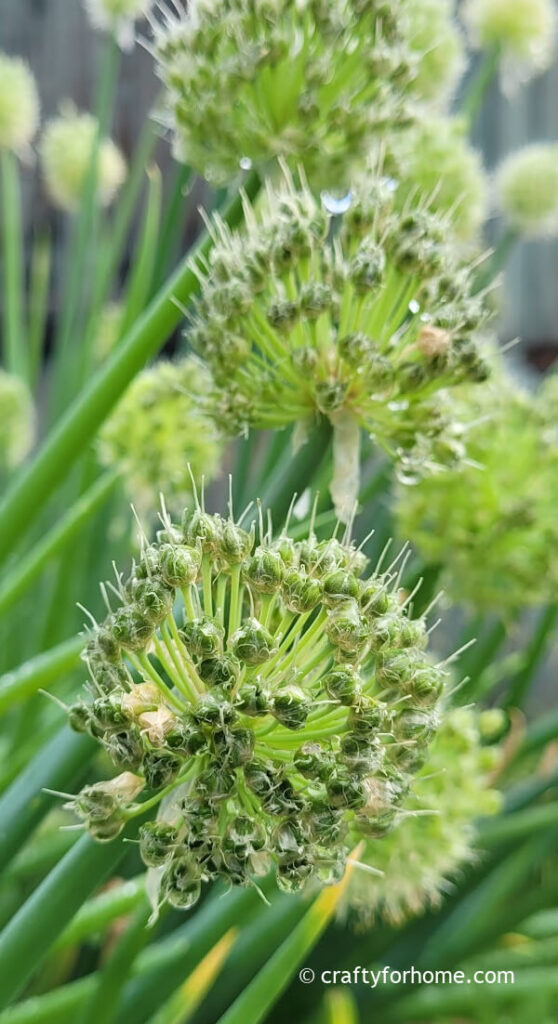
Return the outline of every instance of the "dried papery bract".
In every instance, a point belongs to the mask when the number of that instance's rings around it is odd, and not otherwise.
[[[160,888],[156,901],[186,908],[197,902],[202,882],[220,876],[235,884],[250,884],[272,866],[282,889],[295,892],[312,879],[328,885],[342,877],[355,830],[368,836],[388,833],[418,769],[423,765],[437,722],[436,708],[446,673],[425,655],[427,636],[424,619],[410,619],[397,591],[398,558],[388,570],[364,575],[367,559],[346,538],[292,540],[286,527],[274,539],[261,525],[244,527],[233,519],[205,512],[202,504],[186,510],[180,524],[172,524],[164,512],[156,543],[146,544],[128,579],[104,591],[114,610],[93,632],[85,648],[91,700],[78,702],[70,711],[71,725],[96,737],[120,772],[131,773],[147,802],[124,801],[102,782],[79,793],[71,804],[95,837],[107,841],[135,815],[158,805],[158,815],[140,829],[140,851],[147,866],[158,872]],[[428,714],[432,730],[423,730],[421,715]],[[404,743],[398,737],[406,721]]]
[[[396,498],[396,515],[400,535],[408,537],[427,561],[443,565],[443,585],[453,600],[467,602],[479,610],[492,609],[505,616],[514,615],[525,606],[554,599],[558,580],[558,525],[556,515],[558,496],[558,445],[553,378],[534,396],[524,393],[501,371],[495,374],[494,385],[476,389],[465,389],[455,400],[455,408],[465,427],[469,460],[438,479],[422,479],[415,488],[399,488]]]
[[[179,16],[174,3],[154,26],[154,52],[158,73],[165,87],[163,120],[171,128],[176,156],[212,180],[222,182],[237,176],[241,168],[253,164],[261,167],[279,156],[302,164],[313,181],[327,187],[346,182],[349,169],[375,135],[408,123],[411,112],[416,61],[406,38],[407,25],[406,4],[397,0],[304,0],[196,0]]]
[[[448,402],[444,407],[436,393],[464,381],[482,381],[488,372],[474,335],[486,314],[482,299],[472,294],[472,272],[452,246],[450,223],[424,207],[396,209],[392,192],[381,178],[370,176],[357,185],[340,206],[328,192],[318,201],[305,186],[297,188],[286,173],[282,190],[268,189],[263,208],[256,211],[246,204],[246,232],[230,233],[218,218],[214,223],[215,244],[210,260],[200,268],[201,294],[190,317],[189,339],[209,365],[216,385],[207,407],[223,430],[232,433],[262,428],[278,429],[324,416],[349,435],[347,419],[351,417],[389,453],[406,480],[454,461],[463,451]],[[354,503],[359,479],[351,474],[353,493],[343,492],[337,472],[333,486],[338,514],[345,516]],[[424,344],[425,336],[438,338],[435,346]],[[344,461],[353,458],[344,446]],[[332,218],[331,209],[343,211]]]
[[[528,238],[551,237],[558,233],[558,144],[534,143],[511,153],[498,167],[495,174],[494,191],[495,204],[513,230]]]
[[[64,210],[73,212],[78,208],[86,187],[99,124],[92,115],[78,112],[71,104],[63,104],[59,116],[46,123],[40,142],[40,155],[45,187],[52,202]],[[104,138],[99,140],[96,191],[96,199],[101,206],[110,205],[126,178],[126,165],[123,155],[111,139]]]
[[[146,516],[155,512],[156,496],[164,492],[169,510],[178,513],[192,496],[191,473],[209,482],[217,475],[223,447],[213,423],[200,407],[200,399],[210,387],[209,375],[205,367],[194,357],[190,356],[174,362],[163,360],[138,375],[104,425],[100,435],[99,453],[102,464],[122,471],[129,495],[138,511]]]
[[[39,121],[39,100],[35,80],[27,63],[19,57],[13,57],[0,53],[0,150],[5,148],[21,155],[25,155],[36,132]]]

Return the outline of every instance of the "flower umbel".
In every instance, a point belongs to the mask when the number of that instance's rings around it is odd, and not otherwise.
[[[208,371],[196,358],[190,356],[175,362],[163,360],[138,375],[104,425],[100,435],[100,460],[106,465],[123,471],[129,493],[141,514],[149,514],[160,493],[164,491],[168,507],[178,513],[192,494],[191,474],[209,481],[215,476],[219,466],[222,447],[213,423],[201,410],[199,400],[210,386]]]
[[[456,412],[466,426],[469,462],[448,471],[442,479],[422,479],[415,488],[398,488],[396,512],[400,533],[415,544],[425,560],[444,565],[444,586],[454,600],[469,602],[478,609],[494,608],[507,615],[527,605],[554,599],[558,577],[558,525],[556,514],[558,495],[558,447],[553,378],[533,397],[521,391],[501,373],[495,375],[494,385],[465,391],[455,400]]]
[[[382,873],[375,875],[358,869],[353,872],[342,908],[358,928],[369,927],[380,917],[395,924],[439,904],[456,870],[474,857],[474,819],[498,812],[501,803],[500,794],[488,786],[488,777],[499,755],[497,747],[480,745],[484,714],[477,715],[471,708],[456,708],[445,713],[431,747],[427,762],[418,774],[412,791],[402,803],[398,824],[384,841],[369,840],[359,858],[363,865],[370,865]],[[421,721],[426,732],[431,726],[424,712],[414,712],[408,717],[418,733]]]
[[[558,144],[539,143],[523,147],[509,155],[500,165],[496,172],[495,197],[497,204],[513,229],[528,237],[548,237],[558,233]]]
[[[13,57],[0,53],[0,149],[6,148],[19,153],[24,152],[29,145],[37,129],[39,120],[39,102],[35,80],[27,63],[18,57]]]
[[[306,187],[297,190],[288,178],[282,192],[269,191],[263,213],[246,206],[247,232],[231,234],[218,218],[214,225],[215,245],[208,264],[201,268],[202,290],[191,319],[190,340],[210,366],[216,386],[209,407],[220,426],[231,434],[252,428],[279,428],[323,415],[344,426],[347,416],[369,433],[408,475],[453,461],[461,453],[460,444],[452,432],[451,408],[444,412],[435,392],[465,381],[483,380],[488,372],[473,337],[485,314],[482,301],[471,293],[472,273],[448,242],[449,224],[425,208],[396,210],[391,190],[382,180],[368,178],[338,205],[328,193],[320,204]],[[354,494],[337,511],[343,516],[353,508]],[[332,219],[327,209],[343,209],[341,216]]]
[[[159,804],[158,819],[140,827],[140,851],[146,865],[159,870],[160,900],[185,909],[197,901],[202,881],[221,876],[236,884],[247,884],[274,865],[280,887],[295,892],[313,878],[325,884],[339,880],[353,842],[351,831],[379,837],[389,832],[415,773],[426,759],[445,673],[425,655],[427,636],[424,619],[411,620],[399,596],[395,567],[363,577],[366,559],[347,539],[318,540],[311,529],[307,540],[294,542],[285,528],[275,540],[260,522],[258,542],[254,531],[196,507],[185,511],[179,527],[165,516],[155,544],[146,545],[127,582],[117,579],[118,606],[95,629],[83,653],[90,672],[91,702],[79,702],[70,710],[71,725],[96,737],[119,769],[133,773],[148,795],[144,804],[117,798],[103,783],[87,788],[71,803],[92,834],[103,841],[117,833],[131,817]],[[423,729],[424,715],[432,727]]]
[[[553,0],[466,0],[461,12],[472,42],[477,48],[497,49],[508,66],[508,76],[515,78],[526,78],[546,70],[552,62],[556,40],[556,10]]]
[[[405,4],[397,0],[309,0],[303,4],[287,0],[195,0],[181,17],[169,9],[155,30],[154,50],[160,76],[166,88],[166,121],[173,132],[175,155],[214,181],[224,181],[238,175],[240,159],[260,165],[281,156],[303,165],[310,176],[328,187],[346,180],[348,169],[374,135],[408,122],[414,60],[405,39],[406,19]]]
[[[405,7],[408,23],[407,33],[410,48],[417,61],[414,88],[420,97],[428,101],[436,108],[446,109],[449,105],[458,82],[466,67],[463,36],[454,17],[454,6],[451,0],[407,0]]]
[[[65,210],[72,212],[78,207],[84,193],[93,154],[98,125],[96,119],[90,114],[77,112],[71,105],[66,105],[61,111],[60,116],[48,122],[41,138],[40,153],[46,189],[53,203]],[[119,149],[111,139],[105,138],[99,141],[96,191],[99,204],[104,207],[111,203],[126,177],[126,163]]]

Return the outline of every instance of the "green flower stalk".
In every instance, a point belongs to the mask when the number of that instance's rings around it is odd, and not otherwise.
[[[369,839],[360,857],[361,864],[373,868],[378,874],[360,869],[352,872],[341,912],[358,928],[367,928],[382,918],[395,925],[440,904],[458,869],[475,858],[475,818],[496,813],[501,807],[501,796],[488,782],[500,755],[496,747],[482,745],[484,715],[492,719],[494,711],[478,715],[470,708],[458,708],[445,712],[431,747],[428,760],[417,776],[413,789],[403,802],[399,814],[399,822],[386,840]],[[414,712],[408,716],[415,730],[431,728],[429,714]]]
[[[112,34],[120,47],[124,50],[131,50],[135,40],[135,22],[145,17],[150,5],[148,0],[84,0],[86,10],[93,28]]]
[[[0,150],[7,149],[19,154],[25,154],[28,150],[39,123],[39,100],[35,80],[27,63],[18,57],[13,57],[0,53]]]
[[[479,610],[492,609],[511,616],[525,606],[555,599],[558,576],[558,524],[556,514],[558,495],[558,440],[551,382],[534,397],[523,393],[502,374],[495,375],[494,386],[465,391],[455,399],[456,413],[465,424],[469,460],[438,478],[424,479],[415,487],[398,489],[395,511],[400,535],[408,537],[427,561],[443,565],[443,585],[453,600],[466,601]]]
[[[129,494],[141,515],[149,515],[159,503],[159,494],[164,491],[169,509],[178,513],[192,496],[192,473],[209,481],[215,477],[219,469],[223,447],[212,422],[200,408],[200,397],[208,390],[210,383],[207,369],[194,357],[190,356],[175,362],[161,360],[137,376],[102,428],[100,435],[99,456],[105,466],[120,470],[123,474]]]
[[[395,566],[363,576],[367,559],[346,538],[318,541],[312,529],[306,541],[293,541],[286,526],[275,540],[261,523],[246,530],[233,520],[207,513],[198,504],[184,512],[180,526],[172,523],[163,508],[161,532],[143,550],[128,579],[110,587],[112,610],[91,635],[83,653],[90,672],[90,702],[80,701],[69,711],[72,727],[94,735],[124,776],[87,786],[69,804],[94,836],[102,842],[118,834],[129,819],[158,807],[157,817],[140,827],[140,851],[157,891],[155,902],[187,909],[198,900],[202,882],[221,876],[234,884],[250,884],[273,866],[280,888],[293,893],[312,879],[326,885],[341,879],[355,833],[380,837],[390,832],[417,770],[425,763],[445,674],[442,666],[433,666],[426,653],[426,620],[408,618],[408,600],[401,600]],[[425,714],[432,729],[422,727]]]
[[[389,145],[391,161],[386,161],[385,166],[398,182],[398,201],[412,201],[415,197],[430,196],[431,209],[449,216],[458,239],[468,241],[477,239],[486,214],[488,203],[488,184],[479,153],[469,144],[466,127],[460,119],[440,116],[430,116],[422,119],[415,125],[392,140]]]
[[[338,205],[328,193],[320,204],[305,186],[297,190],[288,177],[282,192],[269,189],[263,210],[257,213],[246,203],[246,232],[231,234],[217,217],[213,228],[215,243],[209,263],[200,268],[201,294],[192,314],[189,336],[194,348],[209,363],[216,386],[207,406],[225,432],[241,433],[253,428],[281,428],[292,424],[305,425],[321,414],[331,419],[337,434],[335,477],[332,490],[338,515],[345,521],[350,517],[358,489],[358,443],[360,427],[390,453],[402,475],[413,480],[417,473],[450,463],[462,453],[459,438],[454,435],[451,408],[443,405],[435,393],[461,382],[483,380],[488,371],[473,338],[485,315],[482,299],[472,294],[472,273],[449,242],[450,224],[425,208],[396,210],[391,189],[383,181],[367,179]],[[347,464],[354,467],[347,482]],[[343,211],[333,219],[331,209]]]
[[[416,60],[416,76],[414,82],[414,88],[419,96],[438,109],[446,109],[450,103],[460,79],[466,69],[466,59],[463,35],[454,17],[454,6],[452,0],[406,0],[405,9],[408,21],[407,34],[411,51]]]
[[[518,80],[526,80],[550,68],[555,51],[556,33],[556,12],[554,0],[465,0],[461,13],[473,46],[498,53],[502,62],[503,77],[512,84]]]
[[[160,23],[154,23],[154,51],[158,73],[167,91],[163,118],[173,134],[175,156],[217,183],[237,177],[240,167],[265,164],[280,156],[302,165],[312,179],[330,187],[346,181],[349,166],[365,152],[372,138],[409,121],[415,59],[406,40],[406,4],[400,0],[247,0],[196,0],[181,14],[166,10]]]
[[[93,115],[78,112],[71,104],[65,104],[61,109],[60,115],[46,124],[40,143],[40,155],[45,186],[51,201],[63,210],[73,212],[78,208],[86,186],[99,124]],[[110,205],[126,178],[126,163],[119,149],[110,138],[102,138],[99,143],[96,193],[97,202],[102,206]]]
[[[549,237],[555,236],[558,231],[558,144],[540,143],[526,146],[510,154],[497,168],[495,180],[495,197],[498,208],[514,231],[528,238]]]
[[[34,442],[35,430],[35,417],[32,399],[26,384],[20,377],[0,369],[0,471],[6,472],[16,467],[28,454]]]

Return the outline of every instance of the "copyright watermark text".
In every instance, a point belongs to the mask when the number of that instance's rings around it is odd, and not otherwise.
[[[378,985],[399,984],[437,985],[462,984],[513,985],[515,980],[514,971],[496,970],[476,970],[470,976],[461,970],[420,970],[414,967],[402,970],[395,969],[388,966],[378,970],[356,966],[352,970],[328,969],[317,972],[308,967],[303,967],[299,972],[299,980],[304,984],[320,983],[324,985],[366,985],[375,989]]]

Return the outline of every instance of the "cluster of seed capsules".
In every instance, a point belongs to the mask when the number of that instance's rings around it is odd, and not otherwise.
[[[265,164],[278,155],[301,163],[312,178],[330,185],[346,177],[347,169],[378,133],[407,125],[412,116],[412,101],[416,59],[409,46],[405,2],[380,0],[198,0],[182,13],[163,10],[159,22],[154,24],[154,52],[158,73],[165,87],[164,116],[172,132],[176,156],[212,180],[221,182],[236,177],[244,163]]]
[[[222,429],[232,434],[254,428],[276,429],[324,415],[334,423],[341,414],[348,414],[388,452],[397,465],[418,470],[451,464],[463,456],[462,442],[446,391],[459,383],[485,380],[489,371],[474,337],[488,314],[482,297],[474,294],[473,273],[448,240],[449,222],[424,207],[397,209],[390,184],[383,179],[367,180],[347,195],[341,215],[332,218],[326,206],[304,186],[297,187],[286,171],[283,188],[269,191],[257,212],[246,203],[246,230],[233,233],[219,220],[214,223],[214,246],[208,264],[200,268],[202,292],[190,318],[189,339],[209,365],[216,385],[208,404]]]
[[[234,522],[196,508],[185,512],[180,529],[167,521],[154,544],[146,546],[127,583],[118,578],[119,605],[94,631],[84,650],[93,701],[79,701],[69,712],[72,726],[96,736],[122,774],[111,782],[88,785],[70,804],[94,837],[104,842],[118,835],[129,819],[158,805],[157,819],[140,826],[140,850],[145,864],[160,871],[160,900],[185,909],[197,901],[202,881],[219,876],[245,885],[274,866],[281,889],[297,891],[312,878],[326,885],[341,878],[348,853],[360,835],[383,837],[394,825],[415,771],[423,764],[437,725],[437,703],[443,686],[444,670],[433,665],[424,651],[427,637],[424,619],[411,619],[398,591],[394,568],[362,578],[367,559],[352,544],[334,538],[294,541],[285,530],[274,540],[260,528],[260,542]],[[134,802],[141,790],[148,800]]]

